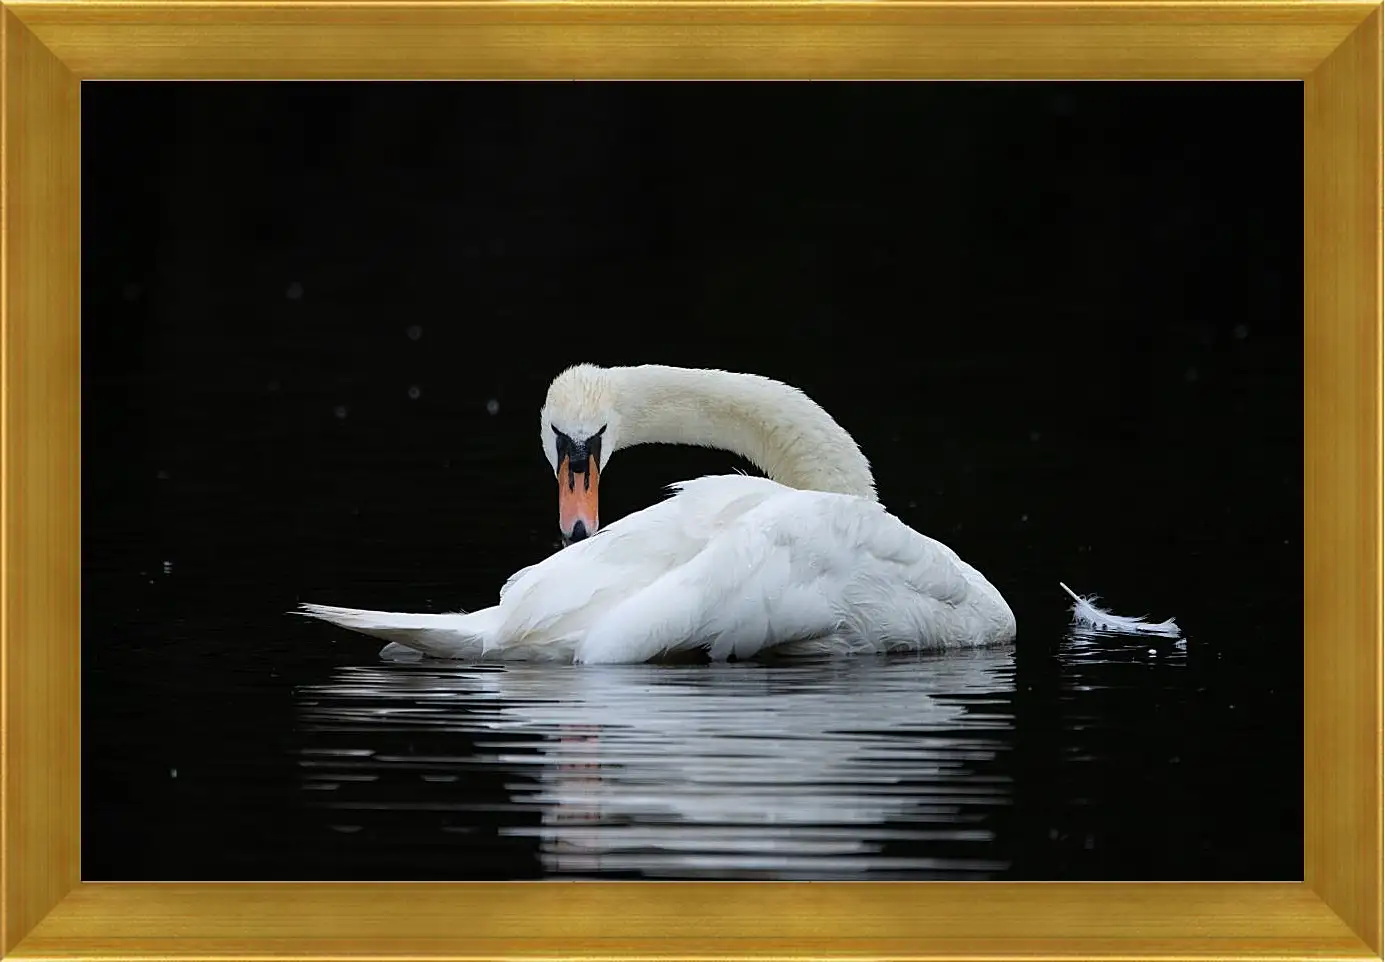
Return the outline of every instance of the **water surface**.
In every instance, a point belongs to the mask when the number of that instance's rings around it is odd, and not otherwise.
[[[478,809],[468,792],[478,770],[493,773],[503,782],[506,800],[489,808],[506,819],[498,836],[536,838],[542,867],[554,875],[638,874],[646,877],[773,878],[990,877],[1008,866],[996,858],[987,813],[1011,803],[1011,779],[1003,762],[1013,728],[1011,653],[1003,650],[883,662],[874,659],[766,667],[757,665],[463,668],[424,664],[339,669],[329,683],[301,689],[298,696],[308,743],[302,749],[303,788],[338,832],[363,831],[379,813],[427,810],[445,834]],[[446,754],[449,736],[466,735],[470,753]]]

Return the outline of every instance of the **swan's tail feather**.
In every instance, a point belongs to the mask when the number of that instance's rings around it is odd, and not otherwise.
[[[431,657],[457,659],[477,659],[494,643],[499,608],[493,607],[470,613],[433,614],[389,612],[310,604],[302,604],[292,613],[322,621],[363,634],[389,641]]]

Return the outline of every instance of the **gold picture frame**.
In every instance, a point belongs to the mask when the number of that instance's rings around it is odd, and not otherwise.
[[[0,948],[12,959],[637,959],[1382,958],[1382,781],[1382,3],[1357,0],[739,0],[3,0],[0,138],[0,330],[0,470],[3,793]],[[1304,369],[1305,881],[1277,884],[735,883],[257,884],[93,884],[80,882],[80,80],[99,78],[445,78],[1207,78],[1304,80]]]

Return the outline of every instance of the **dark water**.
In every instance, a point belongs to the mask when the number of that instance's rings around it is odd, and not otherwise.
[[[89,879],[509,879],[606,876],[656,878],[1300,879],[1302,846],[1301,365],[1301,88],[1296,84],[756,86],[86,84],[84,91],[83,875]],[[508,574],[555,549],[554,482],[539,450],[537,414],[549,378],[574,361],[669,363],[757,371],[803,387],[855,436],[871,459],[884,503],[910,525],[951,545],[1004,592],[1020,622],[1015,646],[960,655],[764,664],[550,668],[382,663],[377,642],[284,614],[300,601],[423,612],[486,606]],[[619,517],[659,499],[667,482],[744,466],[719,452],[650,447],[616,453],[602,481],[602,515]],[[1124,613],[1177,618],[1186,641],[1073,636],[1060,580]]]
[[[985,879],[1010,877],[1018,855],[1013,826],[1018,786],[1014,652],[1007,649],[889,660],[840,660],[788,666],[630,667],[593,669],[439,667],[435,665],[341,668],[325,683],[299,689],[301,786],[314,819],[362,850],[395,843],[403,822],[460,856],[479,840],[478,820],[488,823],[483,844],[505,848],[553,876],[744,879]],[[1073,639],[1063,647],[1063,687],[1071,694],[1063,755],[1070,778],[1110,764],[1101,742],[1120,731],[1097,703],[1121,674],[1128,692],[1162,691],[1146,718],[1167,713],[1187,682],[1187,656],[1179,644],[1130,645],[1113,638]],[[1105,860],[1095,851],[1113,844],[1111,790],[1085,798],[1056,781],[1054,807],[1093,806],[1102,814],[1073,823],[1055,816],[1046,838],[1051,855],[1079,870]],[[1144,755],[1158,781],[1180,781],[1181,752],[1197,751],[1164,740],[1163,755]],[[503,797],[477,803],[470,788],[480,772],[503,781]],[[1163,828],[1186,821],[1186,814],[1170,811],[1162,816]]]
[[[1291,878],[1299,869],[1298,691],[1274,688],[1277,671],[1229,669],[1203,611],[1178,612],[1204,630],[1184,640],[1074,634],[1058,595],[1044,597],[1015,599],[1023,628],[1018,646],[953,654],[761,664],[575,667],[381,663],[372,643],[320,626],[261,615],[263,635],[245,634],[222,619],[183,619],[167,647],[136,640],[117,665],[89,671],[88,710],[115,725],[87,736],[102,800],[85,815],[106,877],[494,879],[498,878],[951,879]],[[114,674],[124,690],[102,694]]]
[[[986,816],[1011,802],[1011,778],[996,764],[1012,728],[1009,654],[986,654],[922,661],[767,668],[746,667],[482,670],[349,668],[302,692],[304,728],[314,736],[301,753],[305,788],[319,793],[322,816],[338,832],[378,831],[396,812],[425,813],[443,831],[471,832],[466,784],[478,769],[500,775],[510,802],[489,808],[510,814],[498,838],[536,840],[541,867],[552,874],[715,878],[986,877],[1007,868],[994,852],[995,830]],[[465,756],[425,754],[459,734],[468,737],[473,750]]]

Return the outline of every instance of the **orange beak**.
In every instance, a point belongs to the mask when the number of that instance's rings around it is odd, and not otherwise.
[[[599,467],[597,457],[586,457],[586,471],[573,471],[568,457],[564,455],[560,462],[557,475],[559,494],[559,524],[561,533],[565,542],[581,540],[596,533],[599,524],[598,499]]]

